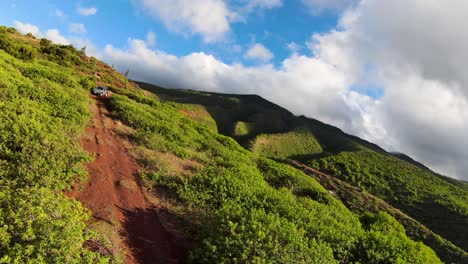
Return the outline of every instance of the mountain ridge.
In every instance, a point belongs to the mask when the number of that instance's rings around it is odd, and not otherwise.
[[[427,173],[428,177],[436,177],[453,186],[460,188],[466,189],[464,183],[461,181],[441,175],[431,170],[427,167],[404,154],[396,154],[388,152],[374,143],[364,140],[356,136],[348,134],[336,127],[324,123],[320,121],[302,116],[294,116],[291,112],[273,103],[274,107],[273,110],[278,111],[285,111],[281,114],[276,114],[282,118],[286,115],[286,118],[297,119],[297,121],[283,121],[284,124],[292,124],[292,127],[288,128],[281,127],[275,131],[268,130],[267,134],[276,134],[291,131],[296,127],[301,127],[309,125],[312,132],[320,141],[322,136],[322,145],[325,145],[323,150],[336,154],[356,148],[353,144],[357,143],[389,158],[393,157],[405,163],[419,168]],[[189,102],[193,104],[198,103],[208,108],[214,101],[206,102],[200,97],[203,93],[208,97],[212,94],[219,96],[240,98],[244,95],[237,95],[216,93],[196,91],[196,96],[192,97],[192,91],[167,89],[160,87],[154,88],[149,84],[138,82],[139,86],[149,91],[157,93],[163,100],[172,101],[180,103],[184,103]],[[224,130],[220,132],[235,139],[243,146],[249,150],[253,139],[262,133],[254,133],[250,137],[234,135],[230,130]],[[303,162],[309,162],[310,158],[316,159],[328,154],[320,154],[291,156],[292,159]],[[316,168],[323,170],[333,175],[335,173],[316,164]],[[239,104],[238,108],[249,108],[249,102]],[[246,122],[246,118],[242,116],[241,118],[237,117],[233,117],[232,123],[239,119]],[[339,135],[332,140],[325,138],[331,134]],[[336,147],[332,141],[338,138],[340,143]],[[459,228],[463,227],[467,220],[466,214],[464,219]],[[260,96],[255,98],[257,100],[269,102]],[[259,113],[254,110],[249,116],[253,116]],[[229,115],[229,110],[225,110],[222,114]],[[454,229],[455,233],[459,233],[460,229]],[[463,245],[464,237],[459,240]],[[324,136],[319,135],[326,131]],[[268,105],[268,103],[263,103],[263,105]],[[270,116],[275,118],[275,115]],[[398,206],[401,210],[401,205]],[[361,189],[363,187],[357,186]],[[252,109],[258,109],[254,107]]]

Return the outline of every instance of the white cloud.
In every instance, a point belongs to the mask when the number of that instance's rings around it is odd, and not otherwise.
[[[463,10],[468,10],[468,2],[464,1],[438,2],[432,5],[423,0],[408,1],[396,0],[392,1],[364,1],[353,10],[347,11],[340,22],[341,32],[334,31],[322,36],[316,36],[309,46],[321,54],[323,58],[334,57],[335,63],[351,76],[373,79],[374,84],[382,88],[384,93],[377,103],[368,107],[363,115],[365,129],[359,134],[391,150],[397,150],[408,154],[437,170],[453,177],[468,179],[468,166],[465,161],[468,157],[468,143],[465,139],[468,132],[468,78],[464,71],[468,66],[468,53],[466,49],[468,42],[468,32],[465,26],[468,21]],[[367,73],[365,68],[370,66],[375,69]],[[318,42],[323,44],[318,48],[313,45]]]
[[[61,34],[58,29],[51,29],[47,30],[45,34],[41,33],[41,32],[37,26],[31,24],[23,23],[19,21],[14,21],[15,25],[18,31],[24,34],[28,33],[32,33],[35,37],[40,38],[44,37],[52,41],[53,43],[58,44],[67,45],[71,44],[77,48],[77,49],[81,49],[82,47],[86,46],[86,54],[89,56],[100,57],[101,53],[94,45],[90,40],[75,36],[71,37],[66,37]]]
[[[70,32],[77,34],[82,34],[86,33],[86,28],[84,24],[78,23],[71,23],[69,27]]]
[[[146,42],[148,46],[153,47],[156,45],[156,36],[154,32],[151,31],[147,33],[146,38]]]
[[[23,23],[19,21],[14,21],[15,26],[20,33],[25,34],[30,33],[34,35],[35,37],[40,38],[44,37],[52,41],[53,43],[66,45],[70,44],[69,40],[68,40],[63,36],[60,34],[59,30],[55,29],[51,29],[47,30],[45,34],[42,34],[37,26],[31,24]]]
[[[56,44],[69,45],[70,43],[70,41],[68,39],[61,35],[58,29],[48,29],[45,34],[45,38],[49,39],[50,40],[54,43]]]
[[[185,34],[197,34],[202,35],[205,42],[215,42],[221,40],[230,30],[229,20],[230,13],[224,1],[220,0],[200,0],[196,1],[188,0],[140,0],[143,7],[151,16],[158,18],[171,30]]]
[[[280,69],[276,69],[269,65],[254,67],[246,67],[240,64],[228,65],[205,53],[194,53],[181,57],[174,56],[158,50],[149,49],[144,40],[130,39],[127,50],[118,49],[110,45],[106,46],[101,58],[107,62],[116,65],[119,70],[124,71],[129,67],[131,78],[174,88],[197,89],[217,92],[258,94],[267,99],[286,107],[297,114],[307,114],[343,127],[357,128],[361,122],[359,118],[359,109],[352,102],[356,100],[365,100],[364,96],[346,90],[350,79],[335,67],[318,58],[294,55],[283,61]],[[284,96],[285,93],[291,96]]]
[[[267,62],[271,60],[274,56],[265,46],[259,43],[255,43],[245,54],[245,58],[253,60],[257,60],[263,62]]]
[[[81,7],[78,8],[78,13],[83,16],[88,16],[95,15],[97,12],[98,11],[96,7],[89,7],[87,8]]]
[[[468,33],[466,26],[468,19],[463,10],[468,10],[468,2],[461,0],[446,1],[426,0],[403,0],[385,1],[367,0],[346,11],[341,18],[339,28],[324,34],[313,35],[308,43],[299,43],[308,47],[313,55],[303,55],[294,52],[276,68],[269,64],[249,67],[236,63],[229,65],[206,53],[194,53],[179,57],[149,48],[151,43],[147,40],[130,39],[127,51],[109,45],[96,56],[124,71],[129,67],[131,78],[174,88],[185,88],[232,93],[255,93],[288,109],[297,114],[303,114],[338,126],[346,131],[366,138],[388,149],[406,153],[434,169],[452,176],[468,180],[468,166],[466,162],[468,155],[468,76],[464,73],[468,66]],[[211,27],[201,27],[195,32],[193,18],[183,17],[182,21],[175,17],[176,23],[183,23],[191,33],[206,37],[204,31]],[[375,98],[365,95],[358,87],[363,84],[378,87],[383,91],[382,96]],[[222,34],[229,30],[228,9],[222,15],[227,27]]]
[[[218,42],[224,40],[230,31],[230,23],[237,22],[245,22],[247,16],[255,10],[263,10],[281,6],[283,1],[281,0],[261,0],[239,1],[211,0],[199,0],[195,1],[189,0],[135,0],[138,6],[153,17],[162,21],[169,30],[184,35],[201,35],[206,43]]]
[[[25,34],[30,33],[35,36],[37,37],[41,37],[42,36],[38,27],[34,25],[20,22],[15,20],[14,23],[16,28],[20,33]]]
[[[340,21],[340,30],[333,30],[323,35],[314,35],[306,45],[312,51],[313,57],[294,53],[282,62],[279,69],[267,64],[248,68],[240,64],[228,65],[205,53],[193,53],[180,58],[157,50],[152,52],[142,40],[130,40],[128,50],[121,50],[108,45],[102,55],[103,59],[118,66],[122,71],[130,65],[132,78],[174,88],[184,88],[233,93],[256,93],[298,114],[303,114],[338,126],[348,132],[360,135],[391,150],[405,152],[434,169],[454,177],[468,179],[466,160],[468,156],[468,143],[465,138],[468,133],[468,78],[464,71],[468,68],[468,32],[465,26],[468,22],[463,10],[468,10],[468,2],[460,0],[448,3],[437,1],[437,5],[431,5],[425,0],[404,1],[364,1],[345,12]],[[365,82],[381,88],[384,93],[378,99],[355,91]]]

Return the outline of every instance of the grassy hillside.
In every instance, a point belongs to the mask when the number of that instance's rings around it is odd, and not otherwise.
[[[361,188],[387,201],[391,204],[401,209],[437,233],[443,236],[465,250],[468,249],[468,233],[466,229],[468,222],[468,195],[467,191],[436,176],[427,170],[418,167],[389,155],[384,155],[365,148],[354,151],[345,151],[338,154],[316,159],[309,162],[314,168],[330,171],[332,175]]]
[[[377,146],[346,134],[335,128],[310,119],[294,117],[291,113],[257,96],[249,95],[244,96],[170,90],[148,86],[156,95],[141,90],[105,64],[87,56],[71,46],[53,45],[50,41],[22,35],[11,29],[0,27],[0,155],[0,263],[113,263],[121,261],[116,253],[98,250],[112,242],[92,227],[89,211],[76,201],[62,194],[74,181],[87,179],[83,164],[91,159],[82,149],[79,138],[90,118],[88,92],[95,85],[107,85],[115,92],[109,102],[114,115],[129,127],[127,133],[132,143],[131,152],[142,167],[141,176],[145,184],[160,201],[170,217],[177,220],[176,228],[194,241],[189,261],[193,263],[442,263],[432,248],[409,237],[410,233],[389,210],[357,210],[326,189],[314,178],[291,166],[271,159],[267,156],[293,158],[334,174],[340,178],[385,199],[393,195],[399,199],[388,201],[459,245],[463,245],[464,230],[459,230],[459,238],[436,222],[431,226],[422,221],[432,221],[421,209],[436,208],[434,215],[450,214],[460,227],[466,220],[466,188],[388,154]],[[261,151],[252,152],[246,148],[258,139],[268,139]],[[425,184],[419,191],[409,187]]]
[[[106,246],[109,241],[105,234],[98,232],[94,227],[90,212],[78,202],[63,194],[76,180],[83,181],[87,179],[87,172],[82,164],[92,159],[81,147],[80,138],[90,119],[88,96],[91,88],[97,85],[127,86],[125,78],[107,65],[68,45],[55,45],[46,39],[36,39],[31,34],[25,35],[20,34],[13,28],[0,27],[0,203],[0,263],[99,263],[120,262],[118,255],[111,252],[95,250]],[[129,90],[135,89],[135,85],[127,84]],[[146,94],[139,90],[136,95]]]
[[[318,154],[322,152],[322,148],[313,135],[307,129],[298,129],[286,133],[270,134],[262,134],[256,137],[251,143],[249,149],[256,153],[266,157],[283,158],[292,158],[295,156],[301,155]]]
[[[156,193],[167,193],[166,202],[170,204],[171,214],[179,220],[182,226],[198,243],[191,253],[190,260],[195,263],[262,263],[266,262],[281,263],[305,263],[390,262],[439,263],[438,259],[433,251],[422,243],[410,240],[406,235],[403,227],[392,217],[385,213],[357,215],[348,210],[341,202],[330,194],[314,179],[291,167],[259,156],[244,149],[231,138],[218,134],[212,129],[187,117],[174,104],[143,100],[130,96],[125,91],[114,89],[115,94],[111,99],[112,108],[124,122],[135,130],[132,136],[138,147],[154,154],[136,157],[145,164],[144,178]],[[169,168],[149,159],[161,153],[175,155],[181,160],[198,163],[191,175],[173,174]]]
[[[207,111],[207,113],[216,123],[219,133],[228,136],[233,137],[244,146],[248,146],[250,140],[254,139],[258,134],[280,133],[289,131],[290,127],[294,125],[294,116],[289,112],[282,108],[255,95],[244,95],[224,94],[210,93],[195,91],[166,89],[145,83],[137,82],[140,87],[158,95],[163,102],[175,102],[185,104],[193,104],[203,106]],[[244,133],[237,133],[242,130]]]
[[[299,162],[290,160],[282,160],[286,163],[305,172],[305,173],[314,177],[317,181],[334,195],[335,195],[351,210],[356,213],[375,212],[383,211],[395,217],[405,228],[408,236],[418,241],[422,241],[434,249],[444,262],[449,263],[464,263],[468,262],[468,254],[457,246],[436,234],[431,230],[398,209],[392,206],[383,200],[367,192],[363,192],[360,188],[355,187],[335,177],[322,173]]]
[[[83,247],[86,241],[99,239],[84,224],[91,214],[76,201],[68,198],[59,191],[69,186],[76,176],[82,180],[87,176],[81,164],[90,159],[79,145],[77,139],[89,119],[87,108],[87,95],[86,78],[75,74],[73,67],[78,67],[83,63],[82,54],[68,46],[56,46],[44,41],[40,41],[29,36],[22,36],[12,29],[0,27],[0,197],[0,263],[85,263],[108,262],[106,258]]]
[[[425,226],[431,228],[436,234],[441,235],[432,245],[447,261],[461,262],[466,261],[468,214],[467,210],[468,198],[466,183],[433,173],[421,164],[404,155],[391,154],[376,145],[356,137],[343,133],[340,129],[306,117],[295,117],[287,111],[260,98],[238,95],[227,95],[179,90],[169,90],[141,83],[143,88],[156,92],[163,101],[188,102],[210,108],[226,100],[237,101],[224,109],[217,109],[217,115],[223,116],[223,120],[214,118],[217,123],[221,122],[223,126],[235,126],[239,119],[243,120],[253,127],[249,133],[241,136],[232,133],[228,130],[221,130],[222,133],[235,139],[242,145],[266,157],[284,158],[288,157],[307,164],[330,174],[356,187],[362,192],[368,192],[391,204],[419,222],[415,231],[410,234],[415,239],[422,240],[426,239]],[[257,116],[264,116],[272,124],[282,124],[279,126],[266,125],[264,132],[261,122],[256,122]],[[319,146],[308,149],[302,147],[306,141],[318,142]],[[306,128],[311,137],[302,136],[298,137],[295,131]],[[414,229],[412,224],[404,223],[407,228]],[[209,100],[210,96],[216,99]]]

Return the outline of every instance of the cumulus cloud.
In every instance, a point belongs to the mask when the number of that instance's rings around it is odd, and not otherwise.
[[[468,78],[464,71],[468,65],[468,32],[465,26],[468,21],[463,11],[468,8],[468,2],[459,0],[447,2],[417,0],[413,1],[396,0],[392,1],[364,1],[353,10],[346,12],[341,21],[341,28],[350,36],[345,42],[334,41],[333,37],[340,32],[333,32],[324,37],[335,46],[335,50],[343,51],[356,66],[373,65],[375,83],[384,89],[384,95],[377,106],[370,111],[368,117],[379,126],[378,133],[369,133],[368,138],[391,149],[407,153],[438,171],[460,178],[468,179],[468,166],[465,161],[468,157],[468,143],[465,139],[468,132]]]
[[[58,29],[50,29],[45,32],[45,34],[42,33],[36,25],[25,23],[23,23],[19,21],[14,21],[15,26],[18,31],[23,34],[31,33],[33,35],[38,38],[40,38],[44,37],[52,41],[53,43],[67,45],[71,43],[68,39],[61,35]]]
[[[48,29],[45,34],[45,38],[49,39],[50,40],[54,43],[56,44],[69,45],[70,43],[68,39],[60,34],[60,31],[57,29]]]
[[[259,43],[255,43],[251,48],[246,51],[245,56],[246,59],[257,60],[263,62],[267,62],[271,60],[274,56],[272,52],[269,50],[263,45]]]
[[[195,53],[179,57],[159,51],[150,50],[143,40],[130,39],[128,51],[107,46],[102,55],[105,60],[121,67],[132,67],[132,78],[175,88],[185,88],[234,93],[254,93],[283,106],[298,114],[304,114],[338,126],[348,132],[353,133],[380,144],[389,150],[405,152],[434,169],[454,177],[468,179],[466,160],[468,156],[468,144],[465,139],[468,132],[468,78],[464,71],[468,65],[468,32],[465,28],[467,20],[463,10],[468,10],[468,2],[459,0],[448,3],[433,0],[431,5],[425,0],[406,1],[402,0],[388,1],[369,0],[347,9],[341,18],[339,28],[323,34],[316,34],[305,44],[314,56],[301,55],[294,51],[277,69],[271,65],[248,67],[238,64],[228,65],[205,53]],[[359,87],[365,84],[382,89],[382,95],[378,97],[368,96],[365,89]],[[346,2],[327,1],[337,7]],[[294,45],[289,45],[292,50],[296,50]],[[316,4],[325,2],[309,1]]]
[[[205,42],[214,42],[223,38],[230,29],[229,20],[230,12],[224,1],[220,0],[200,0],[196,1],[188,0],[141,0],[140,5],[151,15],[159,19],[171,30],[185,34],[197,34],[202,35]]]
[[[101,55],[103,60],[115,65],[123,72],[129,67],[131,78],[174,88],[197,89],[218,92],[254,94],[258,94],[287,108],[297,114],[307,114],[331,123],[358,130],[362,122],[359,117],[360,110],[357,101],[365,101],[366,97],[346,89],[351,80],[341,70],[319,58],[314,58],[296,54],[283,61],[281,67],[277,69],[270,65],[265,65],[254,67],[246,67],[239,64],[229,65],[222,62],[211,55],[203,53],[193,53],[185,56],[179,57],[157,50],[152,50],[148,48],[144,40],[130,39],[128,44],[129,50],[123,50],[107,45]],[[286,92],[289,96],[284,96]]]
[[[71,23],[69,27],[70,32],[77,34],[82,34],[86,33],[86,28],[84,24],[78,23]]]
[[[97,49],[93,46],[91,42],[82,38],[74,37],[70,38],[62,35],[58,29],[49,29],[43,34],[36,25],[25,23],[18,21],[14,21],[15,26],[18,31],[23,34],[31,33],[38,38],[46,38],[52,41],[53,43],[58,44],[66,45],[73,44],[75,47],[80,48],[86,45],[89,46],[85,43],[88,43],[90,47],[93,52],[93,56],[98,54]]]
[[[196,52],[183,56],[175,56],[150,47],[152,41],[129,39],[128,49],[122,49],[107,45],[97,56],[122,71],[130,68],[130,78],[157,84],[171,88],[197,89],[219,92],[258,94],[298,114],[303,114],[327,122],[379,144],[389,150],[404,152],[434,169],[450,176],[468,180],[468,140],[468,76],[464,72],[468,67],[468,32],[465,26],[468,22],[464,10],[468,10],[468,2],[461,0],[446,1],[426,0],[399,0],[389,1],[367,0],[347,9],[342,15],[337,29],[321,34],[313,34],[307,43],[299,43],[307,55],[295,51],[277,67],[270,64],[262,64],[251,67],[236,63],[226,64],[209,54]],[[381,89],[381,96],[367,96],[367,86]],[[228,10],[222,16],[229,31]],[[17,26],[30,30],[35,28],[22,23]],[[191,28],[192,20],[184,18]],[[204,35],[201,29],[192,33]]]
[[[135,2],[138,7],[148,13],[153,17],[163,22],[168,29],[174,32],[184,35],[201,35],[205,43],[212,43],[224,40],[231,30],[231,23],[236,22],[245,22],[248,15],[257,10],[264,10],[282,6],[283,0],[261,0],[239,1],[213,0],[199,0],[195,1],[189,0],[136,0]]]
[[[78,13],[83,16],[88,16],[95,15],[97,12],[98,11],[96,7],[86,7],[88,8],[83,7],[79,7],[78,9]]]
[[[72,44],[75,48],[80,49],[86,46],[86,54],[89,56],[93,56],[101,59],[101,50],[97,49],[95,45],[88,39],[81,36],[69,36],[67,37],[62,35],[58,29],[49,29],[44,33],[41,32],[39,28],[35,25],[31,24],[23,23],[19,21],[15,21],[15,26],[19,32],[23,34],[32,33],[35,37],[40,38],[46,38],[50,40],[56,44],[68,45]]]
[[[26,23],[23,23],[19,21],[14,21],[15,26],[18,31],[23,34],[27,34],[30,33],[35,36],[37,37],[41,37],[42,36],[38,27],[34,25]]]

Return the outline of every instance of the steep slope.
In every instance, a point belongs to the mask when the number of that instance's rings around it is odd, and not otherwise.
[[[274,147],[279,151],[267,151],[260,154],[274,157],[276,153],[314,165],[324,163],[325,159],[363,150],[389,157],[382,149],[317,121],[295,117],[287,111],[254,95],[241,96],[158,89],[157,95],[145,92],[103,63],[86,56],[84,50],[78,51],[72,46],[54,45],[49,41],[19,34],[15,30],[1,27],[0,32],[0,133],[0,261],[22,263],[113,263],[122,261],[143,263],[184,261],[185,248],[190,249],[187,261],[195,263],[352,263],[440,263],[440,259],[431,248],[408,237],[410,233],[385,210],[376,212],[350,210],[340,199],[302,171],[247,150],[252,140],[261,135],[280,133],[284,143]],[[108,101],[89,99],[89,89],[96,85],[108,85],[115,93]],[[289,135],[305,146],[300,152],[292,152],[288,147]],[[463,186],[438,178],[443,182],[465,191]],[[444,205],[460,208],[449,199]],[[66,190],[77,180],[81,183],[71,190]]]
[[[21,35],[12,28],[0,27],[0,230],[0,263],[87,263],[154,262],[155,258],[164,263],[177,263],[185,258],[185,251],[178,246],[179,236],[175,239],[164,209],[153,197],[145,195],[140,183],[138,172],[140,167],[127,153],[127,146],[118,125],[107,110],[103,101],[89,99],[90,88],[97,84],[137,89],[135,85],[127,82],[125,78],[107,65],[85,55],[84,50],[78,52],[73,46],[55,45],[46,39],[37,39],[30,35]],[[76,181],[81,182],[74,189],[68,190]],[[81,203],[71,197],[79,199]]]
[[[447,263],[468,263],[468,254],[456,246],[441,237],[420,223],[384,201],[371,194],[363,192],[359,189],[336,178],[309,167],[299,162],[290,160],[281,160],[303,171],[316,179],[328,190],[341,199],[344,204],[354,212],[377,212],[382,211],[388,213],[393,216],[405,227],[407,235],[413,239],[422,241],[434,249],[439,256]]]
[[[280,142],[292,142],[297,143],[293,136],[285,139],[285,135],[299,129],[307,129],[312,135],[310,140],[318,141],[322,150],[318,154],[316,150],[306,153],[292,153],[286,156],[284,151],[260,151],[264,156],[276,158],[290,158],[307,164],[332,175],[359,188],[377,196],[410,216],[451,242],[441,239],[433,247],[439,247],[441,252],[449,252],[441,248],[452,248],[452,243],[461,248],[455,255],[464,256],[467,249],[468,199],[466,183],[436,174],[404,155],[391,154],[376,145],[351,135],[347,135],[337,128],[306,117],[296,117],[287,111],[258,97],[179,90],[169,90],[147,84],[139,83],[141,87],[156,93],[162,100],[183,103],[198,104],[206,108],[220,127],[229,127],[219,131],[232,137],[245,147],[256,151],[256,140],[262,139],[262,149],[277,150]],[[232,128],[239,121],[249,124],[249,132],[240,136],[232,132]],[[277,138],[269,146],[263,138]],[[297,150],[286,143],[282,150]],[[443,255],[444,259],[451,260],[451,256]],[[227,106],[223,108],[217,108],[219,104]],[[265,125],[266,119],[269,123]]]
[[[125,263],[184,263],[186,256],[183,247],[175,243],[175,238],[162,226],[159,214],[162,208],[148,201],[142,189],[138,174],[141,169],[135,161],[131,158],[125,145],[126,139],[121,135],[122,125],[113,119],[107,108],[109,98],[95,98],[96,103],[92,105],[91,110],[93,117],[91,124],[87,127],[85,137],[88,139],[83,142],[84,149],[91,155],[95,157],[93,162],[86,164],[90,179],[81,186],[75,186],[73,196],[92,212],[92,216],[101,227],[107,223],[109,228],[114,231],[114,238],[123,233],[122,242],[125,253]]]
[[[267,261],[278,263],[308,263],[369,262],[383,260],[395,262],[435,263],[439,261],[432,250],[418,242],[411,241],[406,235],[402,226],[386,213],[366,214],[361,217],[353,213],[314,180],[303,173],[288,166],[258,156],[244,149],[231,139],[217,134],[215,129],[192,120],[180,104],[163,103],[120,89],[112,89],[115,93],[110,102],[113,109],[122,121],[134,129],[133,139],[143,154],[136,158],[144,165],[144,181],[156,191],[166,193],[166,205],[198,244],[191,252],[191,261],[197,263],[230,262],[253,263]],[[175,155],[179,161],[199,164],[190,168],[191,172],[184,174],[173,172],[174,165],[164,157]]]
[[[70,67],[54,63],[50,54],[40,52],[39,41],[31,37],[18,34],[15,30],[0,27],[0,191],[0,263],[94,263],[100,261],[109,261],[106,257],[93,252],[83,245],[98,239],[84,224],[91,214],[80,203],[65,196],[59,191],[68,187],[74,179],[84,180],[87,175],[82,163],[90,159],[78,143],[78,139],[90,117],[86,107],[88,91],[82,88],[81,80]],[[72,57],[81,63],[80,53],[67,47],[58,48],[64,63],[71,63]]]

